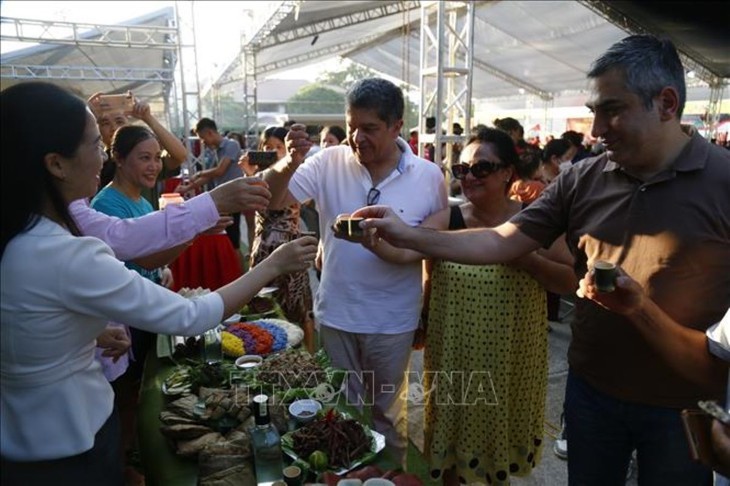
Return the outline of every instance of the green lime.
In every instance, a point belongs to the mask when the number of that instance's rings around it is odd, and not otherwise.
[[[326,453],[320,450],[316,450],[309,455],[308,461],[312,468],[317,471],[322,471],[327,468],[328,464],[328,457]]]

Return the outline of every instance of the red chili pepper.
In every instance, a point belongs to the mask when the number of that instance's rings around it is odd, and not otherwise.
[[[327,413],[325,417],[325,421],[328,422],[333,422],[335,419],[336,418],[335,411],[334,409],[330,409]]]

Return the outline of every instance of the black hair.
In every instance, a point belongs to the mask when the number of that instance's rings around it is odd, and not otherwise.
[[[627,89],[638,96],[643,102],[647,109],[651,108],[655,97],[666,87],[673,87],[677,90],[679,104],[676,118],[681,119],[686,100],[686,89],[684,68],[676,49],[672,42],[667,39],[660,39],[651,35],[631,35],[614,44],[601,56],[593,62],[587,75],[589,79],[597,78],[612,69],[616,69],[623,73]]]
[[[512,131],[520,131],[524,134],[524,130],[522,126],[516,119],[510,117],[506,117],[501,119],[498,118],[493,121],[494,126],[500,130],[508,133]]]
[[[2,175],[2,238],[0,244],[0,255],[2,255],[9,241],[17,235],[30,229],[39,221],[44,202],[48,200],[58,216],[73,235],[81,235],[68,210],[68,201],[64,200],[45,164],[45,155],[54,153],[71,158],[77,151],[85,133],[88,113],[85,102],[65,89],[47,82],[25,82],[10,87],[0,92],[2,147],[1,151]]]
[[[214,120],[207,118],[201,118],[197,123],[195,129],[196,134],[199,134],[203,130],[207,129],[211,129],[217,132],[217,126]]]
[[[572,145],[578,148],[582,146],[584,138],[584,134],[573,130],[570,130],[563,133],[560,138],[567,140]]]
[[[259,145],[259,150],[263,150],[264,145],[268,139],[273,137],[285,142],[285,138],[289,130],[287,128],[275,126],[270,126],[263,131],[260,138]]]
[[[157,139],[153,132],[143,126],[137,125],[128,125],[119,128],[114,134],[111,145],[111,152],[114,158],[118,161],[127,157],[138,143],[151,139]]]
[[[323,132],[326,134],[332,134],[338,141],[340,143],[347,138],[346,132],[342,127],[335,125],[324,127]]]
[[[465,147],[475,143],[490,143],[495,146],[497,155],[503,165],[516,168],[519,164],[519,158],[512,138],[505,132],[499,129],[487,128],[483,128],[478,130],[471,135]]]
[[[404,106],[405,105],[402,90],[389,81],[379,78],[366,78],[360,80],[353,84],[346,94],[346,104],[348,111],[350,108],[374,110],[380,120],[384,121],[389,127],[403,118]]]
[[[540,166],[541,158],[541,152],[538,150],[527,150],[518,156],[518,162],[515,168],[517,175],[520,179],[529,179]]]
[[[550,162],[552,156],[557,156],[559,157],[565,154],[571,147],[571,143],[567,139],[563,138],[558,138],[550,141],[546,144],[542,152],[542,161],[546,163]]]

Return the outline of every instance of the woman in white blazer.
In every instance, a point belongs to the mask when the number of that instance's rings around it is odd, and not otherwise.
[[[316,238],[300,238],[274,252],[267,260],[236,281],[200,298],[189,300],[151,282],[124,267],[104,242],[92,237],[82,237],[67,208],[70,202],[95,195],[104,155],[96,120],[83,101],[64,89],[47,83],[34,82],[15,85],[0,92],[2,144],[2,237],[0,244],[0,445],[3,484],[122,484],[118,422],[113,406],[113,392],[94,357],[95,340],[109,321],[133,323],[141,329],[168,334],[197,335],[213,327],[247,303],[260,289],[279,275],[308,268],[316,253]]]

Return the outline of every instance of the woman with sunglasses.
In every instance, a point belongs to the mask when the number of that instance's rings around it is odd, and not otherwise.
[[[442,479],[444,484],[483,482],[491,484],[509,484],[509,475],[522,476],[529,474],[540,459],[543,433],[544,407],[547,382],[547,334],[545,287],[560,291],[573,290],[578,286],[569,261],[557,248],[543,254],[532,254],[506,265],[473,266],[428,259],[424,300],[424,320],[427,325],[424,362],[426,402],[425,427],[425,453],[429,460],[432,479]],[[467,202],[435,214],[425,221],[424,226],[454,230],[497,226],[521,210],[523,204],[508,197],[518,159],[514,144],[509,135],[499,130],[487,128],[479,131],[468,141],[461,154],[462,163],[452,166],[452,175],[460,181]]]

